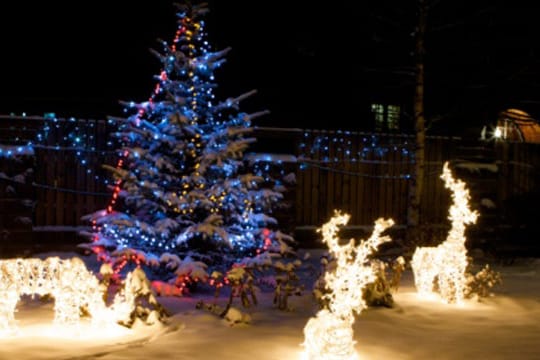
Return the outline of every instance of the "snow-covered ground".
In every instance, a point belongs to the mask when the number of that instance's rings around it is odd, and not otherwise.
[[[294,360],[299,359],[303,340],[303,328],[309,318],[317,312],[317,308],[307,292],[303,297],[294,297],[291,302],[296,310],[282,313],[271,306],[271,294],[260,294],[261,303],[250,311],[252,318],[251,324],[230,326],[227,322],[194,307],[202,295],[182,298],[172,297],[160,298],[161,302],[173,315],[168,325],[151,327],[139,326],[130,331],[119,328],[123,333],[111,334],[102,329],[95,331],[83,324],[78,333],[72,330],[67,332],[52,328],[53,304],[32,300],[21,302],[16,316],[19,322],[20,335],[0,339],[0,359],[104,359],[169,359]],[[392,308],[369,308],[358,317],[355,324],[356,348],[363,359],[540,359],[540,259],[522,259],[509,266],[494,266],[502,275],[504,283],[495,289],[496,295],[480,303],[472,301],[461,307],[440,304],[433,301],[422,301],[416,296],[411,271],[405,273],[399,290],[395,296],[396,307]]]

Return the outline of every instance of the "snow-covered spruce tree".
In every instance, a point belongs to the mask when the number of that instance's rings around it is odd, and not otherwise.
[[[247,114],[239,110],[239,103],[255,91],[219,102],[214,101],[214,71],[223,64],[227,50],[211,52],[205,37],[203,16],[207,11],[205,5],[179,5],[179,27],[173,43],[162,42],[162,52],[153,51],[162,64],[162,71],[157,77],[158,84],[150,101],[143,103],[124,103],[129,116],[125,119],[115,119],[123,124],[114,135],[123,145],[121,167],[109,167],[117,181],[111,206],[91,216],[95,230],[91,247],[105,259],[120,268],[130,260],[160,268],[165,276],[172,274],[178,285],[186,279],[205,279],[210,270],[225,271],[235,262],[267,252],[282,253],[289,250],[287,244],[291,238],[277,230],[277,223],[271,215],[272,209],[283,197],[278,188],[260,188],[264,177],[251,173],[244,152],[255,139],[248,136],[252,129],[251,120],[266,113]]]

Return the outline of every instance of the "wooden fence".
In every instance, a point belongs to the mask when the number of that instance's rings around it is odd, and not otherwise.
[[[511,219],[511,222],[520,222],[519,216],[525,212],[531,215],[536,213],[536,207],[540,198],[540,144],[514,143],[508,143],[500,142],[496,146],[498,173],[497,185],[499,203],[503,205],[501,216]]]
[[[336,208],[352,215],[349,225],[371,225],[378,217],[392,217],[397,224],[406,224],[409,187],[414,164],[413,151],[415,137],[404,135],[356,133],[350,132],[305,131],[301,137],[298,154],[299,165],[297,174],[296,201],[296,224],[319,226],[330,218]],[[447,216],[449,196],[440,177],[444,161],[452,160],[457,138],[428,137],[426,141],[426,161],[423,196],[421,211],[426,222],[438,224],[444,223]]]
[[[113,165],[117,159],[116,151],[106,144],[110,139],[109,135],[112,128],[106,120],[71,120],[61,119],[49,125],[48,132],[44,146],[35,146],[36,160],[36,169],[35,182],[37,203],[35,213],[34,224],[38,226],[81,225],[85,223],[80,218],[97,210],[105,208],[110,199],[111,195],[105,182],[111,176],[101,166],[105,164]],[[72,139],[66,138],[71,134]]]
[[[408,194],[414,162],[413,155],[414,137],[407,135],[360,133],[355,132],[289,129],[257,128],[254,135],[261,141],[253,149],[259,152],[274,152],[284,149],[295,160],[286,166],[296,174],[296,185],[289,190],[288,197],[293,203],[289,213],[280,213],[280,217],[292,220],[291,226],[318,226],[327,221],[336,208],[352,215],[350,225],[370,225],[379,217],[391,217],[400,225],[406,224]],[[46,128],[42,142],[34,148],[35,154],[33,183],[35,202],[33,226],[82,226],[81,216],[104,208],[110,199],[104,180],[110,175],[100,168],[102,164],[114,165],[118,159],[114,150],[107,144],[112,125],[104,120],[45,119],[41,118],[0,116],[0,144],[23,145]],[[538,183],[540,162],[538,145],[520,144],[497,144],[497,163],[499,170],[497,184],[497,201],[501,203],[518,195],[535,191]],[[458,138],[428,137],[426,141],[426,164],[421,212],[426,223],[445,224],[450,196],[440,178],[443,162],[456,159],[456,148],[460,142]],[[68,138],[76,133],[80,139]],[[79,154],[81,148],[86,150],[84,154]]]
[[[35,201],[32,224],[39,227],[48,226],[71,226],[84,225],[81,217],[106,206],[110,198],[105,182],[110,176],[100,166],[104,164],[115,164],[117,157],[111,146],[107,145],[112,127],[107,120],[89,120],[61,119],[33,116],[0,116],[0,144],[24,149],[24,153],[33,152],[33,172],[31,177],[26,177],[26,182],[33,187],[33,194],[22,194],[26,199]],[[13,164],[20,162],[20,158],[11,162]],[[13,172],[10,177],[19,175]]]

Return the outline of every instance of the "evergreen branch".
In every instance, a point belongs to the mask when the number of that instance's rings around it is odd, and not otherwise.
[[[270,111],[268,110],[265,110],[257,112],[251,114],[247,114],[244,116],[244,120],[246,121],[250,121],[256,118],[270,114]]]

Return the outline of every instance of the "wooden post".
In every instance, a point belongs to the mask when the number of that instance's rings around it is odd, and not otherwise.
[[[424,96],[424,54],[425,52],[424,39],[426,28],[427,7],[424,0],[418,0],[418,22],[416,32],[416,75],[414,101],[414,112],[416,137],[414,173],[410,182],[408,216],[409,237],[408,242],[410,246],[418,242],[420,234],[419,229],[422,222],[420,208],[422,195],[424,175],[425,137]]]

